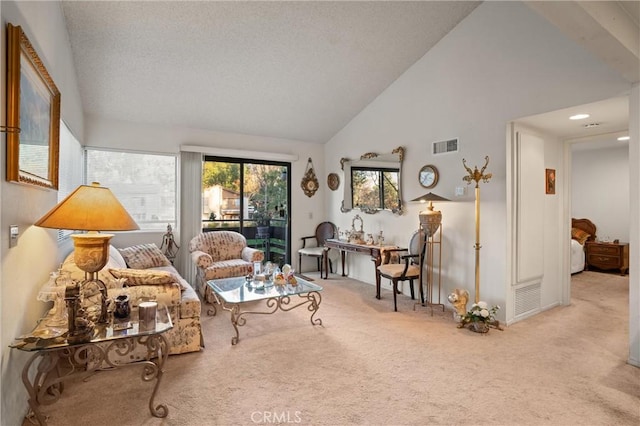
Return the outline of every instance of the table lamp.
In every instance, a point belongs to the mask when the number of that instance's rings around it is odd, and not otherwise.
[[[81,185],[73,192],[35,223],[36,226],[48,228],[87,231],[87,233],[70,235],[74,242],[74,260],[76,265],[85,272],[85,278],[81,286],[94,281],[98,286],[102,295],[102,301],[101,314],[97,322],[107,323],[107,293],[105,284],[98,279],[98,272],[107,264],[109,257],[109,242],[114,234],[103,234],[98,231],[124,231],[140,229],[122,205],[108,188],[102,187],[95,181],[91,185]]]
[[[420,212],[419,217],[420,223],[428,234],[427,236],[433,236],[440,226],[442,219],[442,215],[440,211],[434,210],[433,205],[433,201],[451,201],[434,193],[430,192],[422,196],[411,200],[424,203],[427,202],[429,203],[426,210]]]

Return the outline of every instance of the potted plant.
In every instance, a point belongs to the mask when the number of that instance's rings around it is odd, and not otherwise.
[[[259,206],[253,211],[252,218],[256,223],[257,228],[256,231],[256,238],[269,238],[269,230],[270,222],[272,215],[270,211]]]
[[[466,327],[475,332],[484,333],[488,332],[490,327],[496,328],[502,330],[497,319],[495,317],[496,312],[501,308],[497,305],[490,308],[486,302],[480,301],[478,303],[474,303],[471,308],[461,319],[458,328]]]

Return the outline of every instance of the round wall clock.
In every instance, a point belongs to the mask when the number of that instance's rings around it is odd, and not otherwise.
[[[437,168],[433,165],[426,165],[421,168],[419,175],[419,183],[425,188],[431,188],[435,187],[438,181],[439,176]]]
[[[327,183],[329,188],[333,191],[335,191],[339,186],[339,176],[335,173],[330,173],[327,178]]]

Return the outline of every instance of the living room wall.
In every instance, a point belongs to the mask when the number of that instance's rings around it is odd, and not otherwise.
[[[513,306],[508,305],[507,252],[508,235],[507,228],[507,179],[506,137],[508,124],[517,118],[612,97],[630,91],[630,84],[522,3],[510,2],[484,2],[325,145],[327,172],[338,171],[340,157],[356,158],[365,152],[388,152],[400,144],[406,148],[403,190],[406,202],[429,191],[453,200],[434,204],[443,214],[443,296],[455,288],[467,288],[473,295],[474,277],[474,191],[472,185],[462,197],[455,197],[455,187],[466,187],[462,179],[466,174],[461,162],[464,158],[471,167],[484,165],[484,156],[491,157],[487,171],[494,175],[489,183],[481,183],[481,298],[504,308],[500,314],[509,321],[513,318]],[[407,214],[397,217],[385,212],[372,216],[364,215],[365,230],[382,228],[389,242],[405,246],[411,231],[417,229],[420,206],[409,202]],[[353,256],[349,261],[350,276],[373,284],[374,271],[369,258]],[[350,228],[355,211],[346,214],[339,211],[341,194],[328,192],[329,217],[342,228]],[[433,164],[440,170],[440,180],[435,188],[426,190],[417,183],[418,172],[424,164]],[[459,137],[459,152],[435,156],[430,154],[432,142],[446,140]],[[560,245],[545,257],[561,258]],[[549,208],[556,208],[563,203],[559,201]]]
[[[14,337],[22,335],[32,329],[47,307],[45,303],[36,300],[38,292],[47,279],[50,272],[55,270],[59,261],[59,250],[56,241],[56,231],[33,227],[33,223],[54,206],[57,200],[57,192],[6,181],[6,134],[2,133],[0,161],[0,192],[2,196],[0,211],[1,244],[0,248],[1,326],[0,352],[1,356],[0,394],[1,400],[0,425],[20,425],[26,412],[27,395],[19,375],[30,354],[8,348]],[[61,118],[81,141],[84,130],[84,120],[77,82],[65,24],[59,2],[18,2],[2,1],[1,16],[3,30],[0,36],[0,56],[6,59],[6,24],[20,25],[34,47],[61,93]],[[9,236],[8,229],[10,225],[19,225],[20,233],[17,246],[9,249]],[[1,116],[6,117],[6,92],[3,85],[0,102]],[[6,82],[6,62],[2,59],[0,81]]]

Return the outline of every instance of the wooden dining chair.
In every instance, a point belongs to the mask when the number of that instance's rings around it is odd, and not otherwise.
[[[299,259],[298,268],[298,272],[302,273],[302,256],[306,256],[315,257],[317,260],[317,266],[320,273],[320,278],[323,278],[323,274],[324,256],[328,254],[324,244],[326,240],[337,236],[337,227],[331,222],[326,221],[321,223],[316,227],[315,234],[311,236],[302,237],[302,248],[298,252]],[[332,264],[330,259],[328,259],[329,269],[333,272]],[[324,279],[328,277],[328,271],[325,271]],[[310,241],[315,239],[315,242]]]
[[[398,248],[385,250],[385,256],[381,265],[377,267],[380,276],[391,280],[393,287],[394,307],[394,311],[397,311],[397,303],[398,283],[401,281],[409,281],[410,285],[411,299],[415,299],[414,284],[414,280],[419,279],[420,275],[420,251],[424,249],[424,244],[420,242],[420,232],[416,231],[409,240],[409,244],[407,248]],[[397,254],[399,259],[399,263],[390,263],[390,258],[393,253]]]

